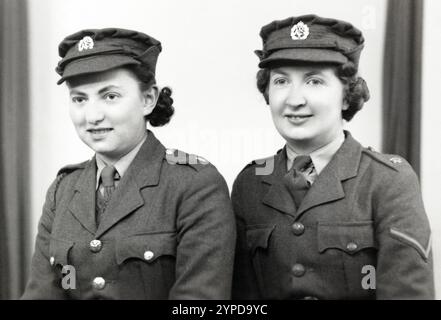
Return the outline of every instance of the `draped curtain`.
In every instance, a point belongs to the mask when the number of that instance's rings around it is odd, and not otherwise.
[[[389,0],[388,5],[385,44],[383,89],[383,152],[401,155],[408,160],[418,175],[420,170],[421,85],[422,69],[423,0]]]
[[[2,148],[0,154],[0,299],[15,299],[20,296],[25,285],[26,271],[29,264],[28,258],[29,212],[29,142],[29,138],[28,73],[27,9],[26,0],[0,0],[0,139]]]

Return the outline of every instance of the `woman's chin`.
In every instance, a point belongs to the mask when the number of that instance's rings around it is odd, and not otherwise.
[[[286,132],[282,135],[286,141],[291,142],[298,144],[304,144],[313,139],[313,136],[306,130],[298,129],[294,129],[296,130],[290,130]]]

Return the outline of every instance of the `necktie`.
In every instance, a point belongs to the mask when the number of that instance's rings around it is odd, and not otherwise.
[[[284,179],[289,191],[293,197],[297,208],[299,208],[300,205],[310,186],[310,184],[307,180],[303,172],[307,169],[312,165],[312,161],[310,157],[311,156],[301,155],[295,158],[293,164],[291,168],[285,176]]]
[[[101,184],[103,188],[103,192],[102,194],[100,188],[97,189],[96,194],[96,220],[98,226],[102,215],[105,211],[108,203],[115,188],[115,181],[119,176],[114,166],[107,166],[102,170],[100,178]]]
[[[114,166],[107,166],[102,170],[101,175],[101,182],[104,189],[103,191],[104,199],[108,202],[115,188],[115,178],[116,170]]]

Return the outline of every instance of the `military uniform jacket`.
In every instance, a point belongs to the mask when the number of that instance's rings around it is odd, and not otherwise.
[[[115,190],[98,227],[95,222],[96,159],[62,169],[54,183],[50,186],[40,221],[29,281],[22,299],[32,299],[226,299],[230,298],[235,239],[236,233],[233,213],[226,183],[214,166],[197,157],[182,153],[167,151],[150,131],[148,137]],[[75,267],[76,287],[72,289],[72,280],[67,281],[68,289],[63,289],[63,280],[69,273],[62,269],[66,266]],[[97,247],[97,242],[92,240],[100,240],[101,247]]]
[[[286,150],[266,160],[266,170],[262,161],[256,161],[247,166],[239,175],[234,183],[232,197],[238,228],[238,238],[233,286],[233,298],[248,299],[376,299],[432,299],[434,295],[432,260],[430,245],[431,232],[423,206],[418,180],[410,165],[399,157],[381,154],[364,148],[347,133],[343,144],[314,182],[298,209],[281,180],[286,171]]]

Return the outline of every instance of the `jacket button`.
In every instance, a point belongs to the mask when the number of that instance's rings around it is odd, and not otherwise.
[[[301,264],[295,264],[292,269],[294,276],[298,277],[302,277],[305,273],[305,267]]]
[[[313,296],[307,296],[302,299],[304,300],[318,300],[318,298]]]
[[[102,242],[99,240],[95,239],[90,242],[90,250],[95,253],[100,251],[102,247]]]
[[[94,277],[92,284],[93,288],[98,289],[96,290],[101,290],[105,287],[106,283],[104,279],[105,278],[100,277],[96,277],[95,279]]]
[[[348,251],[353,252],[358,248],[357,244],[353,242],[349,242],[346,247]]]
[[[302,223],[298,222],[296,222],[292,225],[293,233],[298,236],[299,236],[303,234],[305,229],[305,227]]]
[[[52,256],[51,256],[49,261],[51,266],[53,266],[55,262],[55,258]]]
[[[145,251],[144,255],[144,259],[148,261],[152,259],[154,257],[154,253],[153,252],[148,250],[149,251]]]

